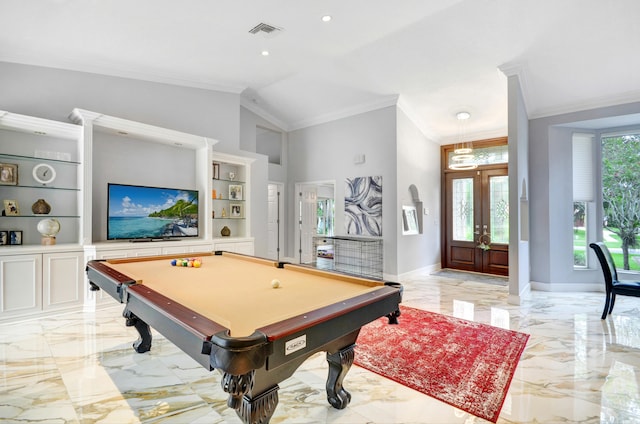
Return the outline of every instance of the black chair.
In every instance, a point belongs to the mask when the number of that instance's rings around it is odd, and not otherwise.
[[[636,281],[618,280],[617,270],[607,246],[602,242],[590,243],[590,246],[595,252],[599,260],[604,276],[606,291],[605,307],[601,319],[605,319],[607,315],[612,312],[617,294],[627,296],[640,297],[640,281]]]

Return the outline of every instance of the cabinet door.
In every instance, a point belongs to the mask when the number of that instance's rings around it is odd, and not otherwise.
[[[254,243],[251,241],[238,241],[220,242],[216,241],[214,246],[214,250],[218,250],[249,255],[254,255]]]
[[[42,308],[42,256],[38,254],[34,255],[22,255],[0,256],[0,316],[2,318],[40,312]]]
[[[43,254],[43,310],[59,309],[81,305],[84,300],[84,279],[83,266],[84,256],[82,252],[59,253]]]

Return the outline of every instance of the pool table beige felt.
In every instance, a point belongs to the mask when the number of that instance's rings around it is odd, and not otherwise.
[[[332,304],[384,287],[384,283],[370,280],[285,264],[283,268],[277,268],[275,262],[248,256],[225,253],[224,255],[198,254],[188,256],[202,258],[202,264],[200,268],[172,266],[170,258],[130,259],[115,259],[107,261],[108,266],[130,277],[140,284],[150,288],[208,318],[228,328],[232,337],[250,336],[256,329]],[[280,284],[278,288],[272,288],[272,282],[276,278]]]

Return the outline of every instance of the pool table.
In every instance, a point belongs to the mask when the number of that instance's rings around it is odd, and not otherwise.
[[[133,346],[138,353],[150,351],[152,342],[150,326],[167,338],[208,370],[217,369],[222,375],[221,387],[229,396],[227,403],[245,423],[268,423],[278,403],[278,384],[292,375],[305,360],[316,352],[326,351],[329,368],[326,390],[329,403],[337,409],[345,408],[351,400],[351,394],[343,388],[343,379],[353,363],[355,342],[362,326],[386,315],[391,323],[397,323],[403,287],[397,283],[388,283],[226,252],[188,254],[201,259],[201,267],[171,266],[171,260],[177,255],[88,261],[87,274],[92,290],[103,290],[125,306],[123,314],[127,326],[135,326],[140,336]]]

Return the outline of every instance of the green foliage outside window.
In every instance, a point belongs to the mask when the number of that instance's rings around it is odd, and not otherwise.
[[[640,133],[621,136],[602,138],[602,181],[604,220],[604,230],[603,239],[611,251],[617,268],[627,270],[640,270]]]

